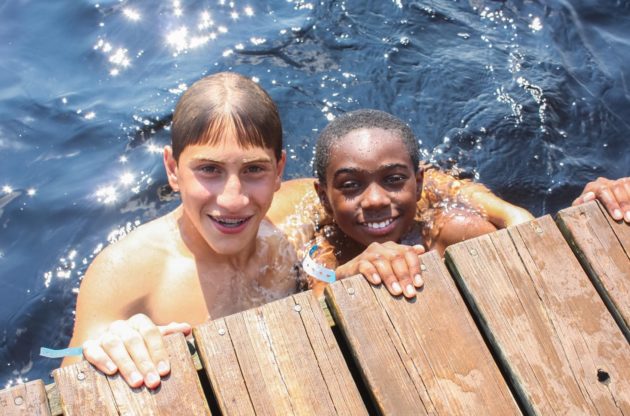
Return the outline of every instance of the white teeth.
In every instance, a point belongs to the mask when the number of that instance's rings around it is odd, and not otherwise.
[[[369,228],[376,229],[380,229],[384,228],[389,225],[393,222],[393,219],[389,219],[381,222],[366,222],[365,225]]]
[[[213,219],[223,225],[228,227],[232,227],[237,226],[245,222],[248,219],[223,218],[221,218],[213,217]]]

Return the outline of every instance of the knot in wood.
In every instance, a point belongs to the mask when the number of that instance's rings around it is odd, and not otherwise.
[[[24,400],[22,396],[17,396],[16,398],[15,396],[14,403],[17,407],[18,406],[22,405],[24,402]]]
[[[610,381],[610,377],[609,373],[602,369],[598,369],[597,372],[597,377],[598,381],[602,383],[606,383]]]

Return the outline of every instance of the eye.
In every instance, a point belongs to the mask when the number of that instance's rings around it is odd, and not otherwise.
[[[199,169],[197,170],[204,174],[211,175],[216,174],[220,172],[218,167],[214,165],[203,165],[198,168]]]
[[[398,174],[393,174],[395,175],[390,175],[385,178],[385,183],[391,185],[397,185],[402,184],[407,181],[408,177],[409,176]]]
[[[252,174],[256,174],[261,173],[266,171],[265,167],[258,165],[250,165],[245,168],[245,173]]]
[[[358,181],[350,180],[346,180],[348,181],[344,181],[339,184],[338,188],[344,190],[353,190],[358,189],[360,185]]]

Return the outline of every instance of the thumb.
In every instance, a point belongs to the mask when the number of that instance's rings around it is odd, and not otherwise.
[[[424,246],[420,244],[417,244],[413,246],[413,248],[417,255],[425,254],[426,250]]]

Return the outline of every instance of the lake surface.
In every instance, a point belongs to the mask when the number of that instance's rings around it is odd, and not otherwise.
[[[506,199],[529,209],[537,216],[567,207],[586,182],[600,176],[630,176],[630,87],[630,1],[452,1],[358,0],[313,2],[300,0],[244,1],[152,1],[0,0],[0,388],[39,377],[50,383],[49,373],[60,361],[38,357],[40,346],[64,348],[70,339],[76,296],[82,275],[95,253],[139,225],[177,206],[177,199],[167,191],[160,150],[169,140],[170,115],[180,94],[198,78],[217,71],[232,70],[256,79],[279,104],[289,158],[286,178],[310,176],[313,145],[319,131],[335,116],[354,109],[369,107],[389,111],[407,121],[420,139],[424,158],[445,167],[459,167]]]

